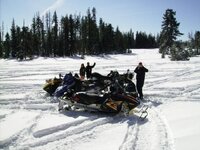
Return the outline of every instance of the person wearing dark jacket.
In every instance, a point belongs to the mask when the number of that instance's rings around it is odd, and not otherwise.
[[[85,78],[85,75],[86,69],[84,65],[85,64],[81,64],[81,67],[79,71],[81,81],[82,80],[86,79]]]
[[[91,63],[87,62],[87,65],[85,69],[86,69],[86,75],[87,79],[91,77],[92,72],[92,68],[94,68],[96,64],[95,62],[91,67],[90,64]]]
[[[136,67],[134,71],[136,74],[136,84],[138,95],[139,93],[139,98],[142,99],[143,99],[143,95],[142,88],[144,84],[145,77],[145,73],[148,72],[148,69],[143,66],[142,62],[140,62],[137,67]]]

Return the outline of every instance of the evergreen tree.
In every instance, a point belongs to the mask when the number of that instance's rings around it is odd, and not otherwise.
[[[46,19],[45,17],[46,21],[45,19],[46,23],[46,43],[45,41],[46,49],[45,47],[46,51],[46,56],[52,56],[53,55],[53,51],[52,48],[53,50],[52,46],[53,48],[52,44],[52,40],[51,25],[51,21],[52,23],[51,19],[51,15],[49,11],[47,14],[46,12]]]
[[[92,53],[94,54],[98,54],[99,52],[99,31],[97,26],[96,15],[96,10],[94,7],[92,10],[92,16],[90,24],[91,36]]]
[[[172,61],[177,60],[175,61],[180,60],[189,60],[189,52],[186,50],[184,48],[183,42],[179,41],[175,41],[177,42],[174,42],[171,48],[171,56],[170,56]]]
[[[200,31],[196,31],[194,37],[194,47],[196,51],[195,52],[196,55],[199,55],[200,53],[199,49],[200,51]]]
[[[11,57],[14,58],[17,56],[17,46],[18,48],[17,41],[17,32],[14,19],[13,18],[11,29]]]
[[[42,33],[43,25],[42,21],[40,17],[40,15],[41,14],[37,13],[36,22],[36,39],[37,37],[36,42],[36,46],[37,44],[36,49],[37,47],[36,51],[35,49],[36,55],[41,56],[42,52]]]
[[[1,25],[0,28],[0,58],[4,57],[3,56],[3,47],[2,34]]]
[[[46,39],[45,41],[46,32],[44,26],[44,17],[42,17],[41,28],[41,35],[42,33],[41,37],[42,35],[41,40],[41,45],[42,43],[41,48],[41,56],[44,56],[42,57],[46,56]],[[31,37],[32,37],[32,36],[31,35]]]
[[[43,51],[42,48],[42,34],[43,24],[39,14],[38,12],[36,15],[36,17],[34,16],[32,24],[32,43],[33,47],[34,55],[40,56],[43,52],[41,51]]]
[[[80,13],[77,17],[76,14],[74,18],[75,18],[75,53],[78,54],[82,54],[81,51],[82,53],[81,48],[81,16]]]
[[[75,30],[75,20],[74,20],[72,15],[70,15],[69,18],[69,55],[72,56],[75,52],[75,41],[76,37]]]
[[[69,19],[67,15],[64,17],[62,17],[61,22],[61,35],[63,35],[62,39],[63,41],[62,40],[63,54],[64,56],[68,56],[70,55],[69,50]]]
[[[127,48],[129,49],[134,48],[134,44],[135,42],[134,38],[134,34],[132,30],[131,30],[127,33],[128,39],[128,47]]]
[[[33,55],[32,46],[32,36],[31,32],[30,32],[28,27],[24,26],[22,28],[21,36],[22,34],[21,44],[20,59],[21,59],[25,58],[25,60],[28,56],[31,60]]]
[[[92,54],[99,53],[98,50],[99,52],[99,33],[98,28],[96,22],[96,10],[94,7],[92,10],[92,15],[89,8],[87,11],[87,17],[86,15],[84,23],[87,23],[83,26],[85,27],[86,24],[86,38],[85,39],[87,40],[86,44],[87,46],[88,54]]]
[[[54,55],[55,56],[59,55],[58,54],[58,18],[56,12],[56,10],[53,15],[52,24],[53,25],[52,30],[52,36],[53,40],[52,41],[53,43],[52,44]]]
[[[10,35],[8,33],[5,35],[4,48],[4,53],[3,51],[4,55],[4,58],[7,58],[5,59],[10,58],[11,50],[11,42]]]
[[[104,48],[106,52],[107,53],[111,53],[114,49],[114,33],[113,28],[111,24],[107,24],[105,25],[104,38],[104,45],[105,43]]]
[[[87,54],[92,54],[92,29],[91,31],[92,25],[92,21],[90,9],[89,7],[87,11],[86,22],[86,30],[87,36],[86,34],[87,38],[87,49],[86,47],[87,51]]]
[[[102,19],[103,18],[100,18],[99,23],[99,53],[105,53],[105,48],[104,50],[105,44],[105,24]]]
[[[114,41],[114,48],[119,54],[120,52],[120,51],[124,49],[124,45],[122,41],[123,41],[123,36],[118,27],[117,27],[115,32]]]
[[[164,58],[166,53],[171,52],[169,53],[173,53],[170,51],[172,50],[171,48],[174,43],[174,42],[177,38],[177,36],[183,35],[179,30],[178,28],[180,24],[181,23],[178,23],[175,17],[176,13],[176,12],[171,9],[167,9],[163,17],[162,28],[161,34],[160,37],[160,41],[159,45],[160,53],[162,53],[162,58]]]

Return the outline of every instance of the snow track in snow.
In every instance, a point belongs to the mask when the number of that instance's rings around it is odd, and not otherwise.
[[[90,120],[88,118],[88,120],[84,122],[83,120],[79,122],[81,124],[77,126],[78,122],[72,122],[70,128],[66,128],[66,126],[62,126],[62,130],[64,131],[61,131],[61,127],[59,126],[53,128],[54,130],[54,132],[53,132],[50,134],[51,131],[49,131],[49,135],[44,136],[43,132],[44,131],[40,131],[37,133],[38,136],[40,132],[40,136],[41,135],[43,134],[43,136],[35,138],[34,141],[32,138],[31,142],[27,142],[24,146],[22,144],[22,147],[34,147],[34,148],[45,145],[52,142],[59,141],[63,139],[69,139],[67,140],[63,140],[66,142],[70,142],[72,141],[72,137],[81,138],[82,136],[86,136],[86,134],[92,134],[91,130],[97,127],[105,124],[113,120],[111,119],[113,118],[98,118],[100,119]],[[68,127],[69,125],[69,124],[67,125]],[[56,131],[57,129],[57,132],[55,132]],[[88,132],[90,133],[87,133]]]
[[[123,142],[119,148],[119,150],[130,150],[135,149],[137,140],[138,140],[138,134],[139,130],[138,121],[136,118],[134,121],[128,123],[128,126],[125,138],[124,138]]]
[[[127,132],[125,137],[120,147],[119,146],[119,150],[139,150],[143,149],[148,150],[174,150],[174,143],[173,136],[168,125],[163,116],[161,116],[159,111],[153,106],[151,106],[148,110],[149,115],[148,119],[142,120],[136,118],[130,122],[127,128]]]

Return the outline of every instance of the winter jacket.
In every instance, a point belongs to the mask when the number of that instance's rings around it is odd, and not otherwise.
[[[144,67],[136,67],[134,71],[137,75],[136,76],[137,84],[141,85],[142,86],[143,86],[145,77],[145,72],[148,72],[148,69],[143,66]]]
[[[80,76],[85,76],[86,68],[85,67],[81,67],[79,71]]]
[[[90,78],[92,73],[92,68],[94,68],[96,64],[94,62],[93,66],[91,66],[87,65],[86,68],[86,74],[87,78]]]

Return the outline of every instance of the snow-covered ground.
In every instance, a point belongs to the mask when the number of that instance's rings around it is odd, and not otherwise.
[[[200,57],[193,57],[190,61],[178,62],[167,59],[161,59],[157,49],[147,50],[142,49],[138,50],[133,50],[133,54],[121,55],[109,55],[98,57],[86,56],[85,59],[60,58],[52,59],[39,58],[32,61],[27,61],[19,62],[15,60],[0,60],[0,149],[32,149],[53,150],[57,149],[61,150],[65,149],[74,150],[167,150],[199,150],[200,144]],[[146,105],[149,105],[148,118],[143,121],[138,120],[138,117],[133,115],[128,117],[117,116],[111,117],[104,114],[100,114],[85,112],[72,112],[58,113],[57,103],[52,102],[53,99],[46,94],[42,89],[46,79],[54,77],[60,73],[64,74],[69,72],[78,73],[81,63],[86,63],[89,61],[90,63],[97,62],[93,72],[99,72],[106,75],[112,70],[117,70],[123,74],[128,68],[133,72],[138,62],[142,61],[144,66],[150,70],[146,75],[144,90],[145,99],[147,100]]]

